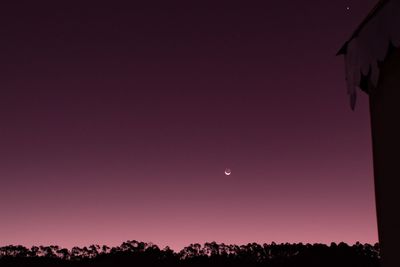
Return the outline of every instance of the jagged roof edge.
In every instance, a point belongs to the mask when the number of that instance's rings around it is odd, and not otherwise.
[[[376,15],[387,3],[391,1],[392,0],[380,0],[361,23],[353,33],[349,39],[345,42],[337,53],[336,55],[342,55],[347,53],[347,48],[349,43],[355,38],[356,38],[361,31],[364,27],[372,18],[376,16]]]

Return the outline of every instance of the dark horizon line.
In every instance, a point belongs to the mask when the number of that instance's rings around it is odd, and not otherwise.
[[[371,243],[366,242],[364,243],[357,241],[353,243],[348,243],[343,241],[337,242],[333,241],[329,243],[321,242],[312,242],[314,243],[306,242],[279,242],[279,243],[272,241],[270,243],[266,243],[250,242],[239,244],[221,242],[211,241],[201,242],[203,243],[198,242],[190,243],[182,248],[178,253],[185,249],[194,245],[204,247],[207,245],[216,245],[242,247],[251,245],[270,246],[295,245],[311,246],[318,245],[325,245],[329,247],[341,245],[354,246],[360,245],[379,246],[379,242]],[[160,249],[162,247],[150,241],[148,242],[133,240],[126,240],[119,245],[111,246],[104,244],[92,244],[85,246],[71,246],[69,249],[65,247],[54,244],[44,245],[35,245],[27,246],[19,244],[0,245],[0,252],[3,248],[20,247],[24,247],[28,249],[37,248],[46,248],[53,247],[53,248],[70,250],[74,249],[83,249],[92,247],[96,247],[100,249],[106,247],[109,249],[117,248],[122,246],[125,244],[135,243],[144,245],[147,247],[156,247]],[[165,245],[163,250],[169,250],[175,252],[169,245]]]

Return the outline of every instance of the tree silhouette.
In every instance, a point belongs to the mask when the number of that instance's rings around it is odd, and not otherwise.
[[[119,246],[111,248],[107,246],[92,245],[88,247],[74,247],[70,250],[56,246],[34,246],[29,249],[21,245],[16,246],[12,245],[0,247],[0,266],[18,267],[23,266],[41,267],[88,266],[148,266],[194,267],[201,266],[216,266],[220,267],[229,266],[235,267],[237,266],[300,267],[304,266],[311,267],[323,266],[328,267],[358,267],[379,267],[379,244],[362,244],[358,242],[351,246],[342,242],[338,244],[332,242],[329,246],[325,244],[305,244],[299,243],[295,244],[285,243],[277,244],[273,242],[269,244],[263,244],[251,243],[240,245],[211,242],[206,242],[203,246],[197,243],[187,246],[177,253],[168,247],[161,249],[155,244],[132,240],[124,242]]]

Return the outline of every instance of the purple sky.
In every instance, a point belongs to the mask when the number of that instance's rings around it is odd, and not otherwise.
[[[377,232],[373,183],[371,141],[367,96],[360,94],[355,113],[351,111],[345,87],[343,59],[334,55],[376,2],[371,0],[325,1],[243,1],[239,3],[224,1],[157,4],[146,6],[65,4],[36,6],[32,3],[5,5],[0,12],[0,74],[0,200],[1,206],[0,245],[15,244],[27,245],[54,244],[65,246],[99,244],[117,245],[126,240],[148,241],[177,249],[194,242],[216,241],[228,243],[267,242],[377,242]],[[224,176],[225,167],[232,169],[232,176]]]

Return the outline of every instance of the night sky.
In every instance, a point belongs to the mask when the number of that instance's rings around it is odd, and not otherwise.
[[[377,0],[319,1],[216,1],[148,2],[148,6],[112,2],[74,5],[69,2],[40,5],[31,1],[2,5],[0,13],[0,180],[0,245],[21,244],[26,246],[56,244],[67,247],[97,244],[118,245],[123,241],[135,239],[177,249],[194,242],[212,241],[241,244],[251,242],[320,242],[377,243],[370,126],[367,96],[360,93],[355,111],[351,110],[345,84],[343,58],[334,55]],[[230,176],[223,174],[226,168],[233,170]]]

